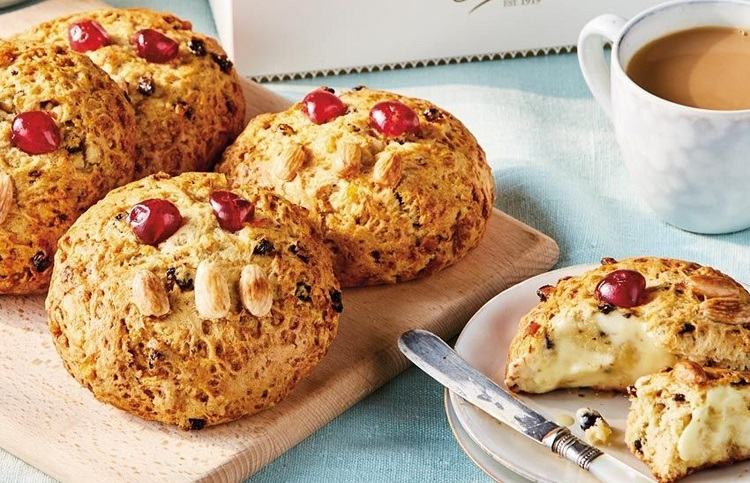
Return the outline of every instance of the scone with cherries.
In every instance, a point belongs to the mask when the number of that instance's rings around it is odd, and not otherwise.
[[[641,376],[656,372],[680,359],[688,359],[701,364],[740,370],[750,369],[750,294],[737,282],[717,270],[694,263],[670,259],[646,257],[621,260],[603,259],[602,266],[581,275],[560,280],[557,285],[539,288],[540,303],[520,321],[518,331],[511,344],[506,368],[505,383],[511,390],[532,393],[544,393],[558,388],[589,387],[604,390],[623,390]]]
[[[626,443],[633,454],[647,464],[658,481],[664,483],[673,482],[697,470],[744,460],[750,458],[750,373],[703,367],[695,363],[683,361],[659,373],[642,377],[629,390],[631,405],[627,422]]]
[[[229,187],[223,174],[189,173],[174,178],[156,174],[113,191],[81,217],[61,240],[46,306],[53,340],[67,370],[99,399],[144,418],[195,429],[232,420],[260,411],[281,401],[297,383],[309,373],[327,351],[336,334],[342,301],[329,253],[310,225],[303,210],[265,189]]]
[[[215,40],[192,30],[191,24],[170,14],[140,9],[114,9],[110,8],[71,15],[40,24],[19,37],[24,39],[58,44],[86,54],[124,89],[135,108],[138,126],[136,166],[136,178],[159,172],[176,173],[210,170],[225,148],[242,129],[245,110],[244,98],[237,74],[222,48]]]
[[[491,213],[494,197],[494,182],[483,152],[474,137],[458,119],[429,102],[360,87],[337,96],[330,88],[315,90],[285,112],[262,115],[252,120],[234,144],[228,148],[218,169],[240,186],[255,184],[271,188],[288,199],[308,209],[312,220],[320,229],[333,252],[336,272],[343,286],[358,286],[405,281],[433,273],[456,262],[480,242]]]
[[[49,283],[53,258],[58,240],[81,213],[116,186],[131,181],[134,172],[135,122],[133,109],[118,86],[86,57],[60,46],[0,41],[0,294],[26,294],[44,291]]]

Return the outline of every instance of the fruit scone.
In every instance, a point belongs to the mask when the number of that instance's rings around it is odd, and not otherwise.
[[[176,173],[210,170],[225,148],[241,130],[244,124],[245,103],[238,77],[224,51],[215,40],[192,30],[191,24],[170,14],[153,12],[145,9],[103,9],[59,18],[39,25],[19,37],[26,39],[62,44],[87,55],[126,91],[135,109],[138,126],[136,166],[136,178],[159,172]]]
[[[172,178],[165,174],[156,174],[113,191],[81,217],[61,240],[46,304],[53,341],[68,371],[98,398],[139,416],[194,430],[256,413],[281,401],[326,353],[335,336],[343,305],[329,252],[311,227],[303,210],[267,190],[251,187],[230,189],[223,174],[189,173]]]
[[[518,331],[511,344],[506,367],[505,383],[513,391],[541,393],[560,388],[591,387],[603,390],[623,390],[641,376],[656,372],[680,359],[688,359],[701,364],[739,370],[750,369],[750,295],[740,284],[717,270],[686,261],[648,257],[621,260],[603,259],[602,266],[581,275],[560,280],[557,285],[539,288],[540,303],[520,321]]]
[[[750,373],[713,368],[703,368],[696,363],[681,361],[674,366],[656,374],[641,377],[629,390],[631,406],[627,422],[626,443],[633,454],[647,464],[659,482],[673,482],[695,471],[713,466],[726,464],[750,458]]]
[[[262,115],[252,120],[234,144],[227,149],[218,170],[225,173],[238,185],[256,184],[268,187],[308,209],[312,220],[320,229],[333,252],[336,272],[343,286],[358,286],[405,281],[432,273],[452,264],[478,244],[485,230],[494,200],[494,182],[483,151],[473,136],[460,121],[447,112],[426,101],[359,87],[337,96],[332,89],[322,88],[314,91],[285,112]]]
[[[0,41],[0,294],[27,294],[44,291],[49,282],[53,257],[58,240],[79,215],[114,187],[131,181],[134,169],[135,123],[133,109],[118,86],[86,57],[64,48],[32,43]]]

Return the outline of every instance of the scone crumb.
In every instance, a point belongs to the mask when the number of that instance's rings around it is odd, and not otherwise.
[[[588,442],[595,445],[608,445],[613,432],[611,427],[598,412],[589,408],[580,408],[576,413],[576,419],[579,425],[584,432],[585,437]]]

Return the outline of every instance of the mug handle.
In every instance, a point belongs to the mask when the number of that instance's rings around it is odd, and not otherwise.
[[[612,118],[611,93],[611,73],[604,54],[604,48],[607,42],[613,43],[620,33],[626,22],[624,18],[616,15],[606,14],[593,19],[586,24],[579,35],[577,50],[580,67],[584,78],[593,95],[608,116]]]

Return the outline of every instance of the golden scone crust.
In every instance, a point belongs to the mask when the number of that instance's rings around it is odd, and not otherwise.
[[[338,283],[334,277],[330,254],[311,227],[302,209],[261,188],[233,189],[235,193],[256,204],[253,221],[234,234],[220,228],[209,202],[210,193],[228,188],[223,174],[189,173],[173,178],[159,173],[113,191],[81,217],[61,240],[46,306],[53,340],[69,372],[99,399],[147,419],[198,429],[256,413],[279,402],[320,361],[335,337],[342,308]],[[128,222],[128,211],[140,201],[154,198],[168,199],[180,210],[184,224],[170,237],[155,247],[138,242]],[[256,317],[249,312],[240,293],[240,277],[246,266],[253,266],[264,274],[273,300],[270,312]],[[229,311],[224,315],[200,316],[197,301],[221,302],[222,287],[228,287]],[[201,263],[213,266],[209,278],[195,278]],[[152,281],[150,292],[135,283],[145,272]],[[148,302],[164,315],[142,315],[144,305]]]
[[[728,464],[750,458],[750,446],[742,428],[746,428],[750,422],[750,373],[723,369],[703,367],[690,361],[679,361],[674,367],[638,379],[634,385],[628,389],[631,405],[628,416],[625,439],[629,449],[634,455],[647,464],[658,481],[662,483],[670,483],[701,469]],[[710,431],[702,432],[690,427],[691,423],[700,425]],[[712,441],[719,434],[718,440]]]
[[[44,291],[49,282],[53,257],[58,240],[79,215],[113,188],[133,179],[135,123],[133,109],[117,85],[87,58],[64,48],[30,43],[0,41],[0,179],[0,288],[0,294],[24,294]],[[61,140],[60,147],[49,154],[29,155],[11,143],[13,119],[24,111],[48,111],[59,129]]]
[[[556,285],[539,289],[540,303],[520,320],[518,331],[510,346],[505,381],[510,389],[529,392],[544,392],[559,387],[576,387],[574,383],[540,388],[535,382],[544,379],[545,372],[556,370],[552,362],[561,348],[558,342],[558,315],[570,321],[568,326],[576,329],[574,363],[580,364],[583,352],[606,354],[626,334],[637,334],[632,340],[638,347],[624,341],[616,359],[601,366],[600,377],[593,387],[605,390],[623,390],[637,378],[647,373],[660,370],[662,366],[637,375],[628,381],[617,375],[617,368],[628,369],[639,363],[646,341],[665,354],[666,366],[683,357],[701,364],[739,370],[750,369],[750,294],[736,281],[715,269],[687,261],[650,257],[616,260],[604,258],[601,266],[581,275],[560,280]],[[646,298],[640,305],[630,308],[620,308],[601,303],[595,295],[596,286],[609,273],[622,269],[638,271],[646,280]],[[609,318],[611,331],[594,322],[605,317]],[[642,324],[639,328],[629,324]]]
[[[144,9],[105,9],[71,15],[44,23],[21,35],[21,38],[68,45],[68,31],[70,23],[88,19],[95,20],[107,31],[112,44],[86,53],[95,63],[109,74],[127,93],[135,109],[138,127],[136,166],[136,178],[159,172],[176,174],[187,171],[201,171],[210,170],[225,148],[242,129],[245,111],[244,99],[238,77],[224,51],[214,39],[193,31],[190,23],[167,13],[159,13]],[[163,64],[149,62],[137,56],[131,39],[138,30],[154,28],[179,44],[179,52],[176,58]]]
[[[426,101],[363,88],[357,88],[339,95],[348,110],[345,114],[321,125],[310,122],[300,102],[282,113],[257,116],[227,150],[218,169],[239,185],[254,184],[270,187],[288,199],[307,208],[333,252],[336,272],[343,286],[360,286],[404,281],[432,273],[452,264],[477,245],[484,232],[494,202],[494,182],[483,151],[471,133],[454,116]],[[368,125],[368,115],[373,105],[386,100],[399,100],[418,113],[421,128],[416,134],[386,139]]]

